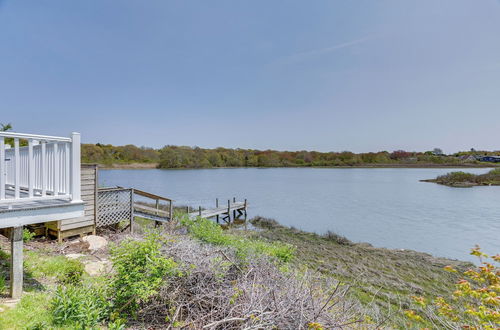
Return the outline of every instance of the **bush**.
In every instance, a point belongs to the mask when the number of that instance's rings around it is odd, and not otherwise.
[[[476,180],[476,176],[475,174],[459,171],[457,172],[452,172],[445,175],[439,176],[437,177],[436,181],[439,183],[448,184],[459,183],[463,183],[467,182],[474,183]]]
[[[0,294],[3,293],[3,292],[6,288],[5,281],[5,277],[0,272]]]
[[[462,328],[467,329],[496,329],[500,327],[500,268],[489,261],[500,263],[500,254],[490,258],[477,247],[472,250],[471,254],[478,257],[481,265],[475,269],[470,269],[463,273],[464,278],[458,281],[456,285],[456,290],[448,297],[437,297],[434,301],[429,302],[423,297],[412,297],[415,303],[415,307],[404,312],[412,324],[419,326],[432,324],[440,327],[454,329]],[[447,265],[444,269],[450,272],[457,273],[455,269]]]
[[[35,237],[35,233],[30,232],[28,229],[23,229],[23,242],[25,243],[29,242]]]
[[[341,245],[352,246],[353,244],[350,240],[345,237],[335,233],[331,231],[327,231],[323,236],[325,239],[336,242],[336,243]]]
[[[216,223],[207,219],[199,218],[192,220],[185,217],[181,219],[182,224],[186,225],[191,235],[204,242],[216,245],[230,246],[236,249],[239,257],[243,259],[252,254],[263,254],[269,256],[274,257],[283,262],[287,262],[292,259],[295,249],[292,245],[277,242],[269,243],[263,241],[246,239],[233,236],[224,232],[224,230]]]
[[[202,244],[197,240],[183,236],[174,236],[164,253],[178,261],[185,275],[177,280],[168,282],[162,287],[158,296],[139,312],[137,320],[143,321],[136,328],[153,329],[179,328],[202,329],[327,329],[356,327],[355,323],[361,323],[362,311],[359,305],[346,297],[348,286],[314,272],[303,272],[291,267],[289,271],[284,272],[278,264],[265,255],[257,255],[246,260],[244,268],[239,264],[234,249],[210,244]]]
[[[250,223],[255,226],[258,227],[266,229],[273,229],[277,228],[282,227],[276,220],[259,216],[253,217],[255,218],[250,219]]]
[[[71,284],[75,285],[80,283],[84,271],[84,267],[82,263],[77,260],[73,260],[69,259],[68,261],[62,264],[62,267],[56,277],[58,282],[62,284]]]
[[[119,314],[126,311],[134,313],[141,302],[146,302],[151,296],[155,295],[167,276],[178,275],[177,265],[172,259],[166,258],[161,254],[162,241],[160,236],[157,232],[152,232],[142,241],[138,241],[130,239],[123,241],[120,245],[111,247],[111,258],[115,271],[110,283],[110,287],[113,293],[114,305],[117,313]]]
[[[96,286],[71,286],[65,287],[59,286],[51,302],[51,310],[53,318],[53,324],[61,326],[71,326],[71,328],[84,329],[98,325],[101,321],[105,320],[109,314],[109,304],[106,298],[105,291]]]

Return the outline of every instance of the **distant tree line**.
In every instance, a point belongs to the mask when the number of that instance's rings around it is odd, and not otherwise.
[[[194,147],[169,145],[159,149],[148,148],[131,145],[119,146],[97,144],[82,144],[82,161],[87,162],[104,164],[157,163],[159,168],[205,168],[228,167],[262,167],[341,166],[353,166],[391,164],[459,164],[461,160],[454,156],[436,155],[433,151],[423,152],[411,152],[400,150],[390,152],[386,151],[363,153],[355,153],[347,151],[339,152],[291,151],[215,148],[209,149]]]

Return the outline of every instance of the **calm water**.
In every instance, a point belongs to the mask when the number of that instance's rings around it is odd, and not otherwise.
[[[420,183],[420,179],[432,178],[450,171],[450,169],[324,169],[304,168],[250,169],[156,170],[100,170],[100,186],[131,186],[175,199],[178,205],[213,207],[217,196],[222,202],[234,196],[241,200],[247,198],[250,204],[249,217],[257,215],[274,218],[283,224],[322,234],[328,230],[339,233],[356,242],[367,242],[379,247],[410,249],[426,252],[439,256],[472,260],[468,254],[469,249],[479,243],[485,251],[493,254],[500,252],[500,187],[452,188],[430,183]],[[469,172],[484,173],[487,169],[468,169]]]

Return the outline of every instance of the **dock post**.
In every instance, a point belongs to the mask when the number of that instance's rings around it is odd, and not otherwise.
[[[247,199],[245,199],[244,202],[244,209],[245,221],[247,218]]]
[[[159,211],[159,199],[156,199],[156,205],[155,203],[156,210],[155,215],[157,215],[158,217]],[[159,221],[155,221],[155,228],[159,226],[160,226],[161,223]]]
[[[201,206],[199,206],[199,215],[201,218],[202,211]]]
[[[219,201],[217,197],[216,200],[216,208],[219,208]],[[219,223],[219,216],[217,213],[216,218],[217,223]]]
[[[234,209],[233,212],[233,220],[236,219],[236,209]],[[236,199],[237,198],[233,197],[233,203],[236,203]]]
[[[174,220],[174,216],[173,203],[171,199],[170,202],[169,211],[170,221],[173,221]]]
[[[229,199],[228,200],[228,209],[227,214],[228,214],[227,216],[229,221],[228,222],[229,224],[231,220],[230,215],[231,203]]]
[[[10,277],[10,294],[12,298],[17,299],[21,297],[23,290],[23,226],[21,226],[12,228],[11,235],[11,254]]]

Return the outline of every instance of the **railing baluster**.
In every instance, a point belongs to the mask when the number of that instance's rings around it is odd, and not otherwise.
[[[20,161],[19,142],[19,138],[15,138],[14,141],[14,149],[15,147],[14,154],[14,160],[15,164],[14,171],[14,185],[15,193],[14,198],[19,200],[20,196],[20,167],[21,163]]]
[[[46,157],[46,143],[45,141],[41,141],[41,165],[40,169],[41,181],[41,189],[42,189],[41,193],[42,197],[46,197],[47,181],[47,176],[48,170],[47,172]]]
[[[60,159],[58,149],[58,144],[56,141],[53,145],[54,155],[54,182],[53,195],[56,196],[58,195],[59,187],[60,164]]]
[[[70,192],[70,158],[69,143],[64,143],[65,149],[64,147],[65,159],[65,164],[64,181],[65,185],[64,186],[64,191],[65,195],[69,194]]]
[[[35,174],[35,161],[33,151],[33,139],[29,139],[28,142],[28,198],[32,198],[34,194]]]
[[[4,137],[0,137],[0,200],[5,199],[5,195],[6,175],[5,152],[5,144]]]

